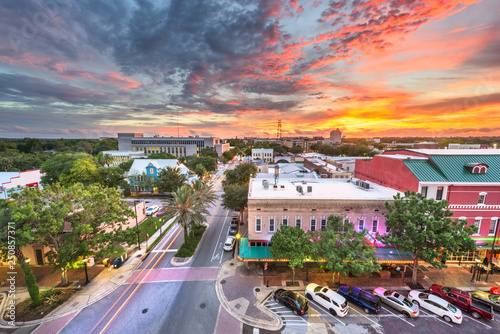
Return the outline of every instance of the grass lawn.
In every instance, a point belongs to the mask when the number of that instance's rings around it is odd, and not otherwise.
[[[184,241],[184,242],[175,255],[175,257],[192,257],[207,227],[204,225],[202,225],[194,229],[194,236],[193,236],[191,231],[189,234],[188,239]]]

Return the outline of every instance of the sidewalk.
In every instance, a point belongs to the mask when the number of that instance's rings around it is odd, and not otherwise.
[[[269,295],[278,288],[283,288],[291,290],[304,290],[307,284],[305,280],[307,275],[310,283],[315,283],[333,288],[337,287],[339,283],[337,279],[336,286],[332,286],[332,273],[319,273],[319,267],[313,266],[296,270],[295,278],[296,286],[287,287],[287,282],[291,282],[292,278],[291,270],[286,267],[278,267],[270,264],[264,274],[262,266],[254,263],[250,264],[234,259],[221,264],[216,283],[216,292],[220,302],[227,312],[240,321],[248,325],[272,331],[279,330],[283,325],[280,318],[263,306]],[[468,268],[452,265],[445,269],[440,270],[424,264],[419,266],[425,271],[418,281],[426,290],[433,284],[456,287],[468,291],[480,290],[487,291],[491,287],[500,285],[500,274],[489,275],[488,283],[484,282],[485,275],[481,275],[481,282],[471,283],[472,275]],[[405,286],[401,277],[396,278],[362,277],[340,277],[340,283],[358,286],[368,290],[372,290],[377,287],[382,287],[392,290],[411,290],[406,283],[410,282],[412,278],[405,278]]]
[[[90,282],[87,286],[83,286],[85,279],[84,269],[72,270],[70,275],[68,275],[69,281],[79,281],[82,287],[63,304],[41,319],[25,322],[15,322],[16,326],[31,326],[46,323],[69,315],[90,305],[104,298],[111,293],[125,282],[141,264],[146,256],[146,245],[151,245],[160,235],[159,229],[155,234],[151,236],[147,242],[141,243],[140,250],[136,251],[120,268],[115,269],[111,266],[106,268],[101,265],[87,268],[89,276]],[[60,273],[52,273],[52,267],[46,266],[40,267],[32,267],[40,289],[49,288],[60,282]],[[21,270],[19,268],[16,284],[16,304],[30,297],[26,288]],[[8,291],[8,286],[3,286],[0,290],[4,294],[0,306],[1,313],[4,314],[8,301],[6,291]],[[7,325],[7,321],[2,318],[0,321],[0,327],[13,327]],[[162,232],[170,225],[171,221],[167,221],[162,227]],[[0,275],[5,271],[5,276],[7,272],[7,268],[1,268]]]

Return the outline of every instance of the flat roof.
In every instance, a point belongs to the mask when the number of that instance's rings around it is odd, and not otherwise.
[[[268,189],[265,189],[263,183],[265,179],[251,179],[249,187],[249,199],[339,199],[362,200],[393,200],[393,196],[400,192],[393,189],[375,184],[371,182],[363,181],[371,187],[366,189],[356,185],[348,180],[332,179],[296,179],[278,180],[277,189],[273,189],[274,183],[274,178],[267,180],[269,184]],[[295,187],[301,186],[303,190],[303,194],[299,193]],[[311,192],[307,192],[309,185],[311,188]]]
[[[416,152],[429,155],[500,155],[500,149],[408,149],[408,151]]]

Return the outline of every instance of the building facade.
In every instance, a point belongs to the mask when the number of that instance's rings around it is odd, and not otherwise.
[[[315,230],[326,227],[328,217],[333,214],[344,217],[355,224],[358,230],[366,229],[373,237],[378,232],[382,234],[386,232],[384,213],[386,201],[392,202],[394,194],[399,193],[392,189],[368,183],[368,188],[346,180],[340,181],[325,179],[281,179],[275,184],[273,180],[266,180],[259,178],[250,180],[248,203],[248,247],[267,246],[272,237],[281,226],[299,226],[306,231]]]
[[[337,145],[341,144],[342,138],[342,133],[340,129],[338,127],[336,130],[332,130],[330,133],[330,144],[333,145]]]
[[[304,167],[305,167],[316,172],[319,176],[323,178],[340,179],[349,179],[355,174],[350,171],[344,170],[341,166],[330,163],[324,160],[313,158],[304,158]]]
[[[103,155],[103,156],[107,155],[111,156],[113,160],[111,164],[108,166],[114,167],[119,165],[124,162],[130,161],[131,159],[140,158],[144,158],[148,156],[142,151],[102,151]]]
[[[473,261],[475,256],[482,258],[489,254],[488,246],[491,247],[491,241],[500,218],[500,151],[494,150],[412,150],[386,151],[382,156],[376,156],[369,160],[356,160],[355,177],[389,187],[402,192],[407,190],[419,192],[430,198],[437,200],[447,200],[449,204],[448,209],[454,212],[453,218],[466,221],[468,225],[476,225],[479,230],[477,234],[471,236],[475,241],[481,251],[477,254],[468,254],[466,258],[461,258],[462,261]]]
[[[272,163],[274,158],[273,153],[273,149],[259,148],[258,149],[252,148],[252,161],[255,160],[260,160],[264,161],[268,163]]]
[[[138,192],[151,193],[157,193],[158,189],[154,185],[154,180],[157,178],[160,171],[168,167],[179,169],[184,176],[189,180],[189,169],[177,160],[175,159],[135,159],[128,173],[128,179],[133,192],[140,193]]]
[[[21,172],[0,172],[0,199],[9,199],[10,197],[9,191],[17,191],[13,189],[21,189],[26,187],[31,188],[43,188],[41,184],[41,178],[46,174],[40,172],[40,169]]]
[[[148,155],[152,153],[169,153],[177,157],[186,157],[192,155],[198,155],[201,150],[206,147],[214,147],[221,143],[219,138],[211,137],[166,137],[154,136],[156,137],[144,137],[142,133],[118,133],[118,141],[119,151],[141,151]]]

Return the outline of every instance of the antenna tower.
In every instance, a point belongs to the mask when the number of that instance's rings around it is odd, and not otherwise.
[[[282,141],[282,129],[281,120],[278,120],[277,135],[277,141]]]

